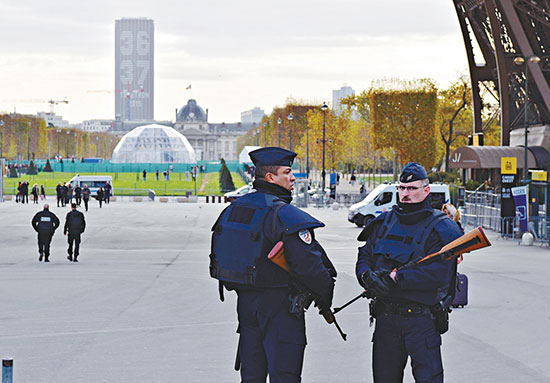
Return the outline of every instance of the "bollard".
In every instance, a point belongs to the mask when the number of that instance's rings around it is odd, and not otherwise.
[[[2,362],[2,383],[12,383],[13,381],[13,359],[3,359]]]
[[[214,195],[212,196],[211,197],[212,203],[215,203],[215,195]]]
[[[226,196],[224,196],[224,203],[227,203],[228,201],[228,197]]]
[[[218,196],[218,203],[221,203],[221,196]]]

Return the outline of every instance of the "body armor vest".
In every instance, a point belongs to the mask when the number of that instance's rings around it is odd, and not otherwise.
[[[227,289],[233,289],[240,286],[257,287],[284,287],[288,285],[289,277],[284,271],[267,259],[267,255],[276,242],[265,237],[264,230],[274,232],[275,220],[267,223],[266,218],[270,211],[274,211],[273,217],[277,217],[277,210],[286,205],[286,203],[274,195],[262,193],[250,193],[236,200],[222,212],[212,229],[213,233],[212,238],[210,260],[210,275],[221,282]]]

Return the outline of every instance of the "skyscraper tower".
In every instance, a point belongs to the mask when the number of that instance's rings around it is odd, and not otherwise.
[[[115,21],[115,117],[117,121],[131,121],[154,120],[154,20],[143,18],[123,18]]]

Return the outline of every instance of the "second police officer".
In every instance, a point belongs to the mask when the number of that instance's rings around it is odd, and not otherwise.
[[[356,274],[360,284],[367,290],[367,297],[376,299],[371,303],[371,316],[377,319],[373,339],[372,363],[374,382],[383,383],[399,383],[403,381],[404,369],[409,356],[415,381],[427,383],[443,382],[443,369],[440,350],[441,334],[446,331],[448,313],[440,308],[440,302],[450,302],[455,291],[456,260],[439,261],[426,265],[410,267],[396,271],[399,267],[418,260],[429,254],[437,252],[445,245],[463,235],[458,226],[443,213],[432,208],[429,201],[430,190],[426,170],[418,163],[409,163],[404,167],[398,188],[399,202],[391,211],[382,214],[372,221],[360,234],[359,240],[367,243],[360,248],[356,268]]]
[[[81,239],[81,235],[84,231],[86,226],[85,218],[83,213],[77,210],[77,206],[76,203],[72,203],[71,206],[72,210],[68,213],[67,213],[64,226],[64,235],[68,235],[68,255],[67,260],[74,262],[78,262],[78,259]],[[74,245],[74,254],[73,251],[73,243]]]
[[[223,287],[237,292],[238,333],[240,334],[236,367],[240,364],[242,383],[265,382],[268,375],[271,383],[288,382],[300,382],[306,339],[304,311],[302,307],[291,306],[291,300],[299,296],[296,281],[316,295],[316,305],[323,311],[331,308],[336,271],[320,244],[316,241],[313,229],[323,227],[323,223],[290,204],[295,178],[290,167],[297,153],[276,147],[267,147],[250,152],[250,157],[256,167],[254,186],[256,192],[240,197],[223,211],[213,227],[212,248],[210,268],[211,276],[220,280],[220,297],[223,301]],[[267,254],[278,241],[283,241],[285,256],[293,277],[267,259]]]

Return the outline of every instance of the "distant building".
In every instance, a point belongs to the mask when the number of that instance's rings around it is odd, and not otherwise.
[[[263,110],[258,107],[254,107],[253,109],[242,112],[241,113],[241,124],[246,125],[250,125],[255,124],[259,125],[261,121],[265,114]]]
[[[103,120],[97,119],[95,120],[86,120],[76,126],[80,130],[92,133],[107,132],[113,130],[114,120]]]
[[[347,97],[355,94],[354,90],[350,87],[345,85],[338,90],[333,90],[332,93],[333,94],[332,99],[333,110],[336,114],[340,114],[345,108],[340,104],[341,100]]]
[[[70,126],[69,122],[65,120],[62,119],[62,116],[59,116],[52,112],[37,112],[37,117],[45,121],[46,122],[46,126],[54,126],[57,128],[69,128]]]
[[[226,160],[233,161],[238,160],[237,145],[237,138],[247,132],[254,124],[246,125],[239,123],[208,123],[208,110],[205,110],[197,104],[196,100],[190,99],[187,104],[177,111],[176,122],[173,127],[185,136],[195,151],[197,161],[216,161],[222,158]]]
[[[123,18],[115,21],[115,120],[120,121],[152,121],[154,117],[154,21],[144,18]]]

